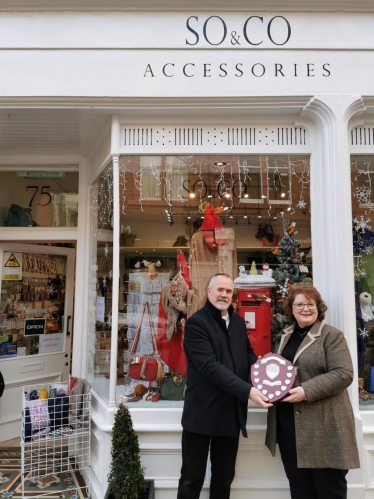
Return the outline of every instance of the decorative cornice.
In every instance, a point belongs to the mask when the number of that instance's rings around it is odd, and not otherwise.
[[[364,112],[366,109],[363,99],[360,95],[348,95],[334,95],[318,96],[312,97],[302,111],[314,120],[317,117],[325,121],[329,121],[332,123],[337,119],[344,118],[346,125],[353,116]]]
[[[307,105],[312,96],[294,96],[290,97],[286,96],[272,96],[226,97],[219,98],[215,97],[204,97],[152,98],[144,97],[129,98],[125,97],[111,98],[97,96],[94,97],[0,97],[0,108],[20,108],[24,109],[31,108],[68,109],[96,109],[113,111],[128,110],[135,110],[144,109],[148,111],[157,110],[164,108],[168,109],[172,108],[177,110],[206,109],[271,109],[294,108],[301,109]]]

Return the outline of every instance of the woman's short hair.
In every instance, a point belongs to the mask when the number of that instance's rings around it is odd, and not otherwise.
[[[321,295],[315,287],[311,285],[295,284],[290,287],[286,301],[283,304],[283,309],[288,318],[292,320],[293,314],[293,305],[295,298],[298,294],[302,294],[306,296],[309,300],[313,300],[316,302],[318,313],[318,319],[323,320],[328,307],[326,305],[323,301]]]

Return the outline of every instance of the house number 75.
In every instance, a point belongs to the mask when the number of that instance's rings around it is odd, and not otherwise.
[[[50,204],[52,200],[52,198],[49,192],[45,192],[45,189],[49,189],[51,187],[49,186],[42,186],[41,188],[40,195],[44,195],[49,197],[49,201],[43,204],[42,203],[38,203],[39,206],[46,206]],[[33,189],[35,189],[35,192],[30,201],[29,206],[31,208],[34,199],[39,190],[39,186],[28,186],[27,185],[26,190]]]

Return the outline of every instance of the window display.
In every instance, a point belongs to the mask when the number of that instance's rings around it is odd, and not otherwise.
[[[351,163],[353,230],[354,267],[356,300],[356,317],[358,360],[360,410],[373,410],[374,406],[374,308],[372,301],[374,294],[374,235],[372,223],[372,214],[374,210],[372,188],[372,184],[374,172],[374,158],[370,156],[351,156]]]
[[[111,349],[116,348],[116,400],[148,408],[152,402],[165,407],[183,404],[183,394],[187,369],[187,361],[183,347],[185,321],[205,304],[207,284],[211,276],[219,272],[228,273],[235,279],[241,273],[267,274],[279,267],[278,254],[281,240],[285,237],[283,215],[287,216],[287,234],[292,233],[299,247],[297,265],[304,265],[303,276],[311,277],[311,253],[309,171],[309,157],[301,156],[122,156],[119,165],[119,206],[113,208],[113,172],[111,164],[92,186],[91,197],[93,252],[91,258],[92,277],[90,294],[91,316],[88,363],[89,379],[93,386],[107,401],[110,393]],[[118,341],[112,342],[113,209],[119,209],[119,268]],[[284,287],[292,284],[292,269],[278,280]],[[274,299],[269,307],[257,307],[270,316],[275,305]],[[238,295],[233,304],[238,308]]]
[[[0,359],[18,356],[42,354],[63,351],[64,345],[63,323],[65,304],[66,257],[34,253],[27,253],[4,251],[2,267],[1,297],[0,308]]]
[[[87,378],[91,385],[104,399],[108,401],[109,391],[111,349],[117,346],[112,344],[112,293],[113,261],[113,168],[110,164],[91,187],[91,252],[89,256],[90,260],[89,317],[87,367]],[[119,357],[127,344],[127,340],[118,346],[118,355]],[[121,364],[117,368],[122,369]]]

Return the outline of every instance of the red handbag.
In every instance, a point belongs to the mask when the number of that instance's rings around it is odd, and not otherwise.
[[[164,373],[157,345],[156,337],[150,306],[148,302],[144,302],[140,319],[130,351],[130,356],[131,356],[129,368],[129,374],[130,378],[135,380],[152,381],[164,378]],[[137,347],[139,342],[141,329],[144,316],[146,308],[147,309],[153,348],[155,358],[149,355],[143,356],[136,356]]]

